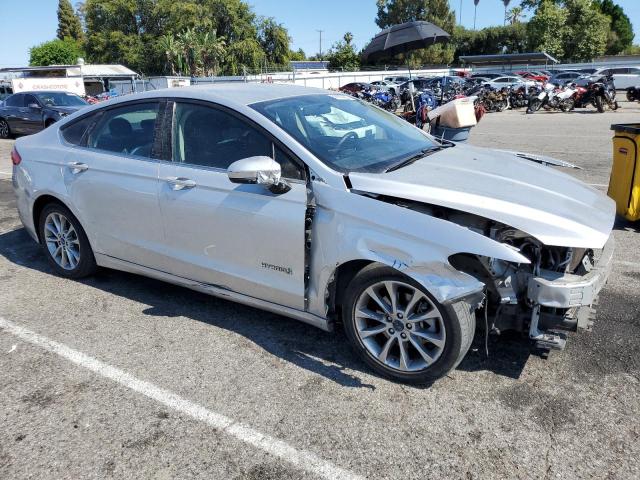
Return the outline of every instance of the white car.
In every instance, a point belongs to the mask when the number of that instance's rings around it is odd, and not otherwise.
[[[623,90],[640,85],[640,67],[616,67],[612,68],[598,68],[593,73],[585,75],[580,79],[583,81],[578,83],[582,85],[586,83],[590,80],[594,80],[604,76],[612,76],[614,84],[616,90]]]
[[[19,215],[28,233],[40,244],[53,270],[66,278],[81,278],[102,266],[137,273],[297,319],[328,331],[341,322],[352,347],[372,369],[393,379],[414,383],[430,382],[456,367],[466,355],[475,333],[477,309],[493,331],[523,331],[543,348],[561,348],[566,340],[556,331],[590,327],[592,308],[611,268],[614,202],[599,191],[549,166],[564,163],[547,157],[486,149],[437,140],[398,117],[348,95],[291,85],[224,84],[206,87],[189,87],[135,94],[92,106],[65,118],[38,134],[17,139],[12,155],[14,187]]]
[[[524,86],[528,88],[537,84],[535,81],[525,79],[519,76],[502,76],[491,79],[483,84],[487,85],[494,89],[500,89],[506,87],[517,87]]]
[[[391,76],[383,78],[385,79],[383,80],[391,83],[400,84],[408,81],[411,79],[407,76]]]
[[[375,86],[388,91],[396,96],[399,92],[398,91],[398,84],[396,83],[385,80],[381,80],[383,81],[375,81],[371,82],[371,85]]]

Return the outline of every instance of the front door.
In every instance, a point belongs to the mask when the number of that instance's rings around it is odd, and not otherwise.
[[[89,133],[86,145],[72,149],[65,160],[64,176],[68,191],[91,235],[95,252],[151,268],[161,268],[164,259],[163,230],[158,200],[158,173],[160,162],[154,158],[154,131],[159,109],[160,101],[156,100],[118,106],[105,110]]]
[[[160,166],[160,203],[168,252],[171,262],[167,271],[179,276],[294,308],[304,309],[305,221],[307,198],[304,168],[289,154],[257,126],[231,112],[203,103],[177,102],[175,106],[172,133],[172,163]],[[282,194],[273,194],[261,185],[242,185],[230,183],[225,170],[235,160],[258,155],[269,155],[282,165],[283,177],[287,177],[292,189]]]

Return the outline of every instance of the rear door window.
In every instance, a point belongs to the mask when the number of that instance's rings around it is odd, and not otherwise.
[[[156,125],[158,121],[159,101],[129,104],[106,110],[93,131],[89,135],[87,146],[94,149],[149,158],[153,157],[152,152]]]
[[[94,113],[93,115],[89,115],[71,123],[71,124],[66,125],[61,129],[61,133],[65,141],[73,145],[83,145],[85,135],[88,129],[95,119],[96,115]]]
[[[20,94],[16,94],[11,96],[6,99],[5,104],[8,107],[23,107],[24,103],[23,102],[24,95]]]

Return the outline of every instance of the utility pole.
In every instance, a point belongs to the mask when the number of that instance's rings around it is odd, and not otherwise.
[[[459,24],[462,25],[462,10],[463,0],[460,0],[459,20]]]
[[[322,60],[322,32],[323,34],[324,30],[317,30],[315,31],[319,32],[319,59]]]

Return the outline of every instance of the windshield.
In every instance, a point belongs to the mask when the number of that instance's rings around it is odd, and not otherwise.
[[[87,102],[80,97],[74,94],[65,92],[48,92],[44,93],[40,93],[36,94],[39,101],[45,106],[57,106],[70,107],[87,105]]]
[[[303,145],[323,162],[335,170],[345,173],[352,172],[365,172],[380,173],[422,152],[440,147],[439,143],[419,129],[390,113],[347,95],[320,94],[286,98],[253,104],[251,107],[278,125]]]

